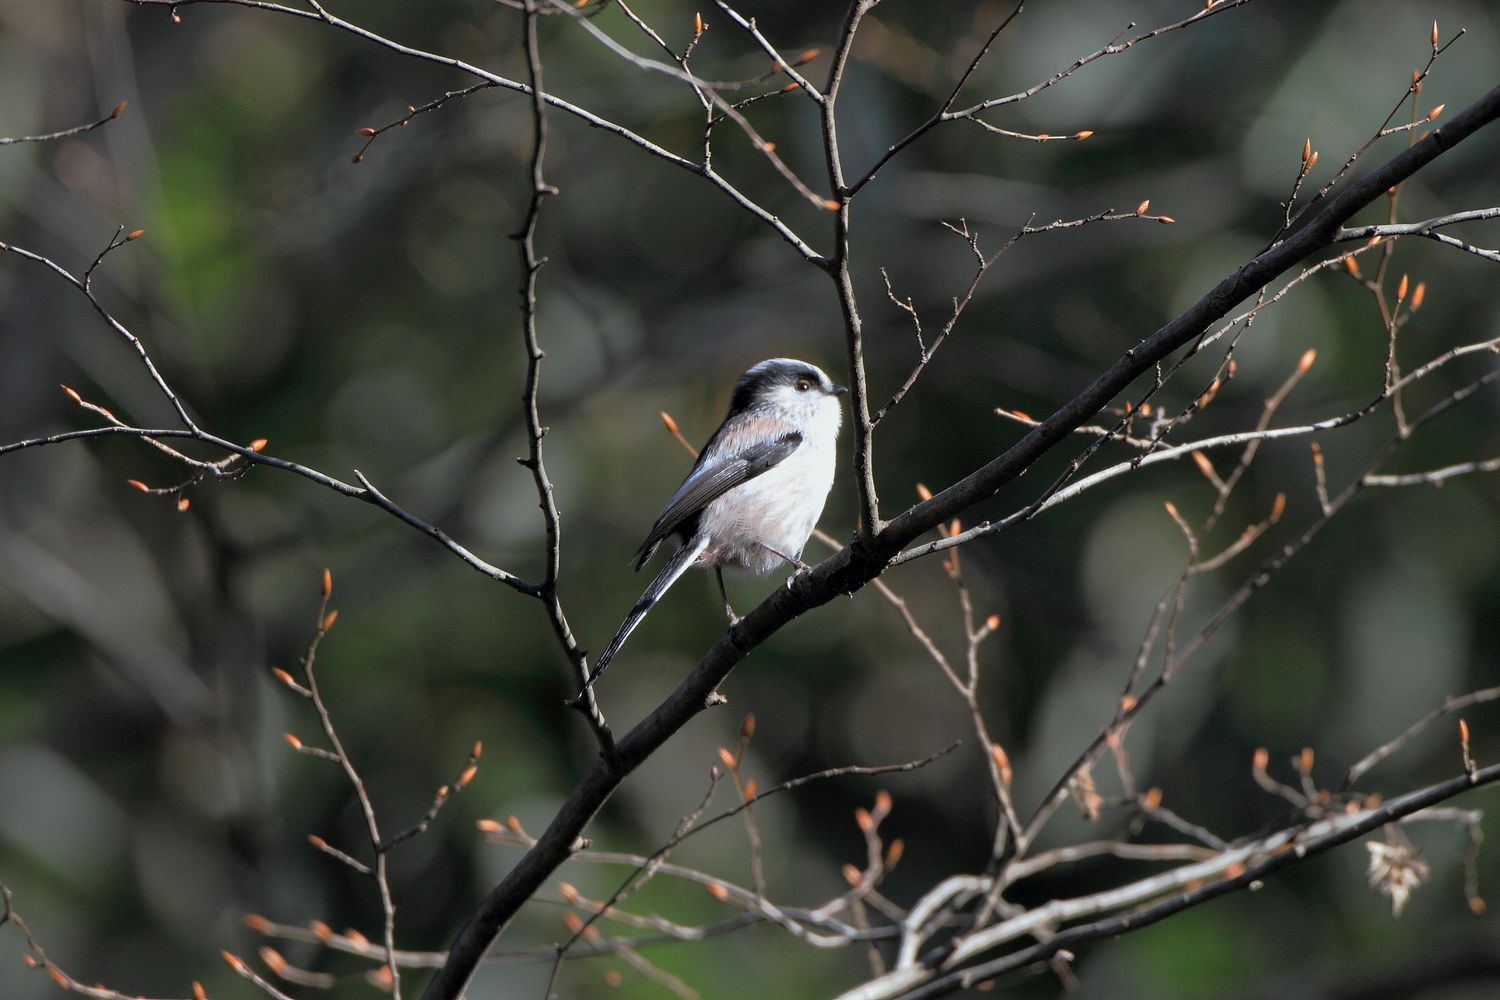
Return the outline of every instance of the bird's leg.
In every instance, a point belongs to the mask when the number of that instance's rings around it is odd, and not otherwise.
[[[716,577],[723,601],[724,610],[729,624],[731,626],[737,625],[740,619],[733,610],[730,604],[722,575],[722,567],[715,565],[715,571]]]
[[[810,565],[802,561],[797,555],[787,554],[777,549],[762,543],[760,547],[778,558],[790,564],[799,572],[806,572],[812,568]]]

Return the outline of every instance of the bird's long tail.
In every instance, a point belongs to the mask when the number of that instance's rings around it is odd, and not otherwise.
[[[677,550],[643,593],[621,625],[615,636],[596,661],[583,687],[585,691],[603,672],[629,636],[649,611],[686,570],[692,565],[707,547],[708,538],[697,537]]]

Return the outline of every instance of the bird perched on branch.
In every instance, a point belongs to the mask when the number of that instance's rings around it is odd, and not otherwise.
[[[722,576],[723,566],[738,566],[763,575],[784,561],[804,569],[799,557],[822,511],[834,477],[836,439],[843,413],[838,398],[848,391],[815,366],[795,359],[777,358],[759,362],[743,374],[736,385],[725,420],[704,447],[691,471],[667,502],[635,556],[634,567],[638,572],[667,537],[675,535],[681,544],[632,609],[595,664],[584,686],[585,690],[598,678],[645,615],[689,567],[714,567],[729,623],[738,621],[729,603]]]

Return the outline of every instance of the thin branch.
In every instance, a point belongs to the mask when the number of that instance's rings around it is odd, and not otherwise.
[[[821,265],[823,258],[777,216],[751,199],[712,169],[664,148],[628,128],[554,95],[544,94],[542,98],[548,105],[575,117],[592,127],[607,131],[655,157],[703,178],[776,233],[805,259]],[[332,14],[320,6],[316,11],[308,11],[265,0],[121,0],[134,5],[169,8],[201,4],[235,6],[320,22],[407,57],[444,66],[516,93],[530,94],[528,86],[461,60],[406,45]]]
[[[41,143],[68,138],[83,134],[98,128],[116,119],[125,111],[128,101],[120,101],[110,113],[99,120],[49,133],[28,136],[8,137],[0,136],[0,146],[24,143]]]

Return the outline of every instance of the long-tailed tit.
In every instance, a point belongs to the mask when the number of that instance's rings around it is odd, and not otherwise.
[[[713,566],[730,623],[737,621],[724,590],[722,567],[732,564],[764,575],[783,561],[801,567],[799,557],[822,511],[835,474],[835,443],[843,412],[837,398],[848,391],[815,366],[797,360],[778,358],[757,363],[739,378],[725,420],[704,447],[690,473],[667,502],[635,556],[634,567],[639,572],[664,539],[676,534],[681,544],[632,609],[592,668],[585,689],[601,674],[645,615],[688,568]]]

